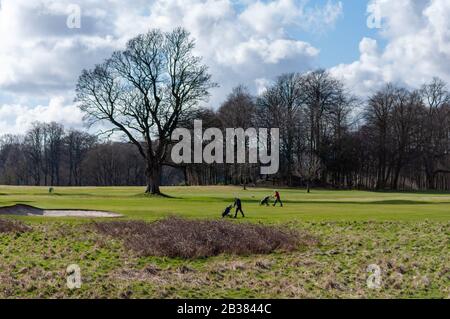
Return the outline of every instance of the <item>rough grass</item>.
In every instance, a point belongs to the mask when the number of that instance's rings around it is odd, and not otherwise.
[[[0,233],[22,233],[30,230],[30,227],[26,226],[24,223],[17,221],[12,220],[0,219]]]
[[[191,259],[143,256],[126,247],[124,240],[101,234],[92,226],[90,219],[27,217],[7,218],[7,220],[21,220],[31,227],[30,231],[0,233],[0,298],[231,298],[450,298],[450,193],[381,193],[314,190],[311,194],[295,189],[282,189],[285,208],[259,207],[259,200],[274,190],[267,189],[250,189],[245,192],[236,187],[175,187],[162,190],[176,198],[149,198],[142,195],[144,189],[127,187],[107,188],[55,188],[55,194],[48,194],[48,187],[0,187],[0,205],[5,206],[21,203],[49,209],[72,208],[112,211],[124,214],[128,220],[154,221],[175,214],[184,218],[218,220],[224,207],[238,195],[244,201],[245,222],[262,223],[267,226],[288,223],[290,229],[297,230],[301,235],[306,232],[320,239],[320,245],[287,252],[245,256],[223,254],[215,257]],[[72,264],[80,265],[83,284],[81,289],[71,290],[66,287],[67,267]],[[376,263],[381,269],[381,289],[369,289],[367,267]],[[241,238],[227,239],[233,243]]]
[[[450,298],[450,256],[449,245],[450,223],[424,221],[419,223],[415,222],[312,222],[292,223],[288,226],[301,232],[306,231],[318,237],[321,244],[307,249],[264,255],[239,256],[227,255],[198,259],[188,259],[161,257],[144,257],[126,248],[123,241],[103,235],[91,226],[80,223],[55,222],[33,223],[32,230],[18,236],[14,233],[0,233],[0,298],[220,298],[232,299],[237,298]],[[83,284],[81,289],[71,290],[66,287],[66,267],[72,264],[80,265]],[[380,265],[382,284],[381,289],[369,289],[366,283],[369,275],[366,268],[372,264]]]
[[[291,252],[301,247],[307,246],[316,242],[312,236],[302,235],[296,231],[284,228],[251,224],[235,223],[227,221],[206,221],[190,220],[174,217],[170,217],[165,219],[151,223],[136,221],[94,223],[96,229],[102,233],[113,237],[123,239],[127,248],[134,250],[141,256],[153,256],[190,259],[210,257],[225,254],[244,256],[254,254],[267,254],[277,251]]]

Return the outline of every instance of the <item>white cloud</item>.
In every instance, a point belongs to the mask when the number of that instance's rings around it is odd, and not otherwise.
[[[321,30],[331,27],[342,13],[342,3],[330,0],[324,7],[311,4],[309,0],[242,1],[228,0],[106,0],[102,1],[82,0],[2,0],[0,15],[0,91],[16,98],[18,105],[9,104],[1,106],[0,133],[11,131],[19,132],[29,125],[31,119],[44,121],[72,119],[81,122],[79,115],[71,102],[77,78],[83,68],[90,68],[110,55],[113,50],[123,47],[129,38],[153,28],[172,29],[176,26],[182,26],[188,29],[197,40],[197,53],[203,56],[205,63],[209,65],[215,81],[221,84],[221,88],[214,90],[211,103],[216,106],[228,94],[232,87],[242,83],[257,91],[261,79],[268,79],[284,72],[300,71],[311,68],[314,64],[319,51],[308,43],[290,37],[288,32],[294,28],[317,31],[320,20]],[[80,4],[81,11],[81,29],[69,29],[66,24],[72,3]],[[37,106],[35,100],[49,99],[48,106]]]
[[[353,89],[362,96],[369,94],[387,82],[400,83],[415,88],[437,76],[450,83],[450,32],[450,2],[446,0],[398,0],[394,1],[382,0],[371,1],[371,5],[376,5],[382,18],[382,24],[381,35],[385,37],[387,42],[386,48],[380,49],[376,40],[367,38],[362,39],[360,46],[360,58],[352,64],[340,65],[331,69],[332,73],[345,80],[351,90]]]
[[[0,45],[0,63],[2,71],[0,75],[0,89],[25,94],[40,96],[58,93],[68,90],[73,90],[73,85],[77,76],[82,68],[98,62],[114,48],[115,44],[106,25],[97,22],[98,14],[96,10],[89,10],[83,11],[83,29],[69,29],[66,24],[71,1],[67,0],[55,1],[41,0],[37,1],[17,0],[3,0],[0,12],[0,37],[2,41]]]
[[[63,124],[66,128],[72,128],[81,129],[83,125],[82,121],[83,115],[77,107],[63,97],[52,97],[48,105],[39,105],[31,108],[21,105],[12,105],[10,104],[0,105],[0,132],[6,132],[10,134],[22,134],[31,127],[32,123],[36,121],[47,122],[45,123],[55,122]]]
[[[189,30],[197,41],[197,52],[205,58],[206,64],[210,66],[215,81],[219,83],[221,87],[213,91],[212,104],[216,105],[222,101],[234,86],[243,83],[253,90],[257,88],[256,78],[271,78],[281,73],[306,70],[314,66],[320,50],[303,41],[290,38],[288,31],[292,28],[300,28],[298,21],[306,17],[305,9],[308,1],[280,0],[267,2],[257,1],[249,1],[243,10],[238,10],[231,0],[208,0],[204,1],[192,0],[167,0],[165,1],[156,1],[150,9],[150,17],[144,17],[139,25],[148,25],[146,21],[151,21],[152,26],[168,30],[172,29],[174,25],[180,25]],[[329,2],[323,9],[329,12],[335,2]],[[327,20],[326,26],[331,26],[338,17]],[[315,7],[313,14],[319,14],[321,8]],[[127,24],[126,17],[122,17],[122,23]],[[335,7],[341,7],[341,3],[336,3]]]
[[[328,1],[324,7],[313,7],[305,6],[309,1],[301,1],[301,2],[290,0],[281,0],[279,1],[268,1],[270,2],[257,1],[249,5],[245,11],[239,17],[245,24],[249,26],[252,32],[260,35],[275,34],[284,34],[286,26],[295,25],[305,30],[323,31],[330,27],[332,27],[343,12],[343,6],[341,2],[334,2]]]
[[[300,39],[290,37],[294,29],[312,32],[322,32],[332,27],[343,12],[342,3],[336,0],[321,6],[310,0],[136,0],[132,1],[120,0],[2,0],[0,16],[0,106],[0,132],[22,132],[32,120],[60,120],[72,126],[81,126],[81,116],[72,103],[73,93],[77,78],[83,68],[90,68],[110,55],[112,51],[124,46],[127,40],[136,35],[156,27],[169,30],[176,26],[186,27],[197,40],[197,53],[203,56],[220,88],[214,90],[211,104],[216,107],[235,85],[244,84],[255,92],[263,90],[274,77],[284,72],[303,71],[316,66],[319,49]],[[339,65],[331,69],[332,73],[344,79],[350,88],[365,96],[387,82],[398,82],[415,88],[436,75],[450,83],[450,0],[371,0],[370,4],[376,5],[382,18],[381,36],[385,38],[387,45],[383,48],[375,39],[363,38],[360,43],[360,58],[351,64]],[[69,4],[79,3],[82,10],[82,29],[70,29],[66,26]],[[6,93],[9,97],[7,102],[1,100]]]

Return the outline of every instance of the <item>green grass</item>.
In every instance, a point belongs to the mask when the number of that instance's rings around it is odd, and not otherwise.
[[[250,189],[245,191],[237,187],[170,187],[162,190],[173,198],[145,197],[142,188],[123,187],[111,188],[55,188],[55,194],[48,194],[48,188],[30,187],[0,187],[0,207],[21,203],[43,208],[107,210],[124,214],[124,219],[140,219],[150,221],[170,215],[177,215],[189,218],[218,218],[222,210],[237,196],[242,198],[247,222],[261,222],[267,224],[285,224],[301,232],[305,231],[319,238],[321,245],[297,252],[245,257],[225,256],[196,260],[143,257],[125,249],[121,241],[98,235],[89,224],[90,219],[47,219],[40,217],[3,217],[21,220],[32,227],[33,231],[21,234],[0,234],[0,297],[15,298],[201,298],[408,298],[450,298],[450,193],[386,193],[314,190],[308,195],[304,190],[280,189],[285,204],[285,208],[259,207],[258,201],[274,189]],[[65,284],[65,268],[71,264],[79,264],[82,270],[83,285],[81,289],[70,291]],[[368,289],[366,267],[371,264],[378,264],[382,270],[382,288],[377,290]],[[230,244],[239,238],[229,238]]]
[[[41,208],[96,209],[123,213],[127,218],[151,220],[169,215],[177,215],[196,218],[217,218],[227,204],[232,203],[234,197],[239,196],[243,201],[245,210],[250,221],[281,222],[296,220],[303,221],[364,221],[368,220],[379,221],[404,221],[425,220],[446,221],[450,220],[450,194],[436,193],[383,193],[352,191],[332,191],[318,190],[308,195],[304,190],[285,189],[281,191],[285,205],[284,209],[259,207],[258,203],[265,196],[272,193],[273,189],[250,189],[245,191],[237,187],[222,187],[173,187],[163,188],[164,192],[174,198],[149,198],[142,194],[143,189],[132,187],[102,188],[56,188],[54,194],[48,194],[48,188],[30,187],[0,187],[0,205],[5,206],[20,203],[36,206]]]

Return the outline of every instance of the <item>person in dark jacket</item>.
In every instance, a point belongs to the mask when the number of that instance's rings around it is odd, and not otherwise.
[[[243,213],[242,207],[242,203],[240,199],[238,198],[236,198],[235,201],[234,206],[236,209],[235,215],[234,218],[238,218],[237,217],[239,211],[245,219],[244,211]]]
[[[273,205],[274,207],[278,204],[276,203],[280,203],[281,207],[283,207],[283,202],[282,204],[280,193],[277,191],[275,191],[275,201]]]

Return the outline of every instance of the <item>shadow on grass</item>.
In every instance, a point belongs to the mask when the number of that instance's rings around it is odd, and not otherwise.
[[[407,194],[416,195],[446,195],[450,196],[450,191],[428,190],[416,190],[418,191],[410,190],[381,190],[359,189],[346,189],[328,188],[324,188],[318,187],[316,188],[312,188],[310,195],[317,195],[317,192],[335,192],[339,193],[354,192],[365,192],[369,193],[390,194],[399,194],[403,195]],[[277,189],[280,191],[287,192],[291,191],[298,192],[303,192],[306,196],[308,194],[305,188],[298,188],[292,187],[278,186],[272,185],[274,186],[265,186],[249,187],[247,191],[256,190],[268,190]]]
[[[287,200],[282,201],[287,204],[291,203],[292,204],[323,204],[321,205],[328,204],[340,204],[363,205],[450,205],[450,201],[446,202],[436,202],[424,201],[402,200],[392,200],[370,201],[326,201],[328,200],[320,201],[305,201]]]
[[[145,193],[143,194],[139,194],[136,196],[140,197],[147,198],[166,199],[182,199],[166,194],[163,193],[159,194],[151,194]]]
[[[33,203],[36,201],[20,200],[21,201],[17,200],[9,200],[7,201],[1,201],[0,203],[0,207],[5,206],[11,206],[16,204],[27,203]]]
[[[116,194],[112,194],[110,195],[106,194],[80,193],[37,193],[31,195],[36,196],[42,196],[61,197],[82,197],[101,198],[108,198],[121,197]]]
[[[373,193],[388,194],[400,194],[405,195],[403,194],[422,195],[449,195],[450,197],[450,192],[448,191],[437,191],[431,190],[425,191],[427,190],[421,191],[408,191],[396,190],[398,191],[390,190],[385,190],[381,191],[368,191]]]
[[[51,193],[53,194],[47,193],[43,193],[45,194],[39,193],[41,194],[36,194],[34,195],[39,195],[59,197],[79,197],[102,198],[115,198],[122,199],[123,197],[140,198],[157,198],[176,199],[180,199],[182,198],[175,197],[167,194],[155,195],[140,193],[129,195],[131,194],[116,194],[118,193],[112,194],[100,194],[94,193],[96,194],[88,193]]]
[[[333,204],[339,205],[339,204],[362,205],[450,205],[450,201],[442,202],[423,201],[405,200],[391,200],[369,201],[348,201],[326,200],[290,200],[284,199],[282,203],[289,204],[315,204],[320,205]],[[205,198],[197,198],[176,198],[179,199],[183,199],[190,202],[208,202],[215,203],[219,202],[226,203],[232,203],[234,200],[234,198],[211,197]],[[245,199],[245,198],[241,200],[243,203],[252,204],[259,204],[261,200],[257,199]]]

